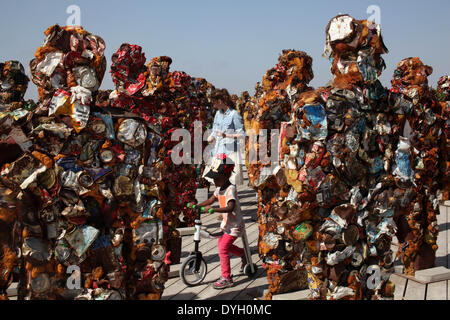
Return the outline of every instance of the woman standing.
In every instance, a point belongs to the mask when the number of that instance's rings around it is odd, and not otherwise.
[[[230,96],[226,89],[216,89],[211,95],[211,101],[216,111],[212,129],[212,133],[208,139],[210,143],[214,142],[215,144],[212,157],[217,159],[217,155],[224,154],[235,163],[235,168],[230,179],[231,183],[237,186],[243,184],[242,163],[243,156],[242,154],[244,145],[245,133],[242,118],[238,112],[233,107],[234,105]],[[208,169],[205,171],[204,178],[209,170],[208,171]]]

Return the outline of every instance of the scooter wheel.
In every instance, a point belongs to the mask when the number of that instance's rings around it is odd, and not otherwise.
[[[252,277],[256,275],[257,271],[257,265],[253,263],[253,267],[254,271],[252,272],[251,264],[249,264],[245,265],[244,269],[244,273],[249,277]]]
[[[195,270],[195,264],[197,257],[194,255],[190,255],[182,264],[180,270],[180,276],[184,284],[188,286],[194,286],[200,284],[204,279],[207,273],[207,264],[202,257],[199,262],[198,270]]]

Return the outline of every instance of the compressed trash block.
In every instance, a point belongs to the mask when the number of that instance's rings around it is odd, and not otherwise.
[[[414,275],[415,271],[430,268],[434,266],[437,247],[436,241],[439,230],[436,217],[439,212],[439,204],[445,184],[445,172],[440,178],[440,172],[445,164],[447,155],[446,136],[443,129],[446,121],[445,107],[434,100],[434,94],[428,86],[427,78],[434,70],[429,66],[425,65],[417,58],[405,58],[397,64],[392,81],[392,86],[389,99],[397,116],[396,122],[399,126],[400,141],[397,146],[393,173],[399,193],[409,194],[405,210],[400,210],[396,215],[396,221],[398,228],[399,250],[397,254],[404,266],[404,273]]]
[[[127,284],[132,296],[139,299],[150,299],[159,298],[162,293],[167,276],[169,264],[180,262],[175,245],[180,238],[176,228],[183,224],[192,225],[195,217],[192,211],[184,206],[195,199],[195,191],[202,173],[202,166],[194,166],[190,163],[174,164],[170,155],[178,142],[170,140],[174,130],[185,128],[194,138],[194,121],[201,121],[201,129],[205,131],[206,125],[212,119],[212,109],[208,100],[208,95],[212,87],[205,79],[193,78],[183,72],[175,71],[170,73],[169,68],[172,61],[170,57],[165,56],[153,58],[144,69],[145,57],[139,46],[125,44],[114,54],[120,57],[130,49],[136,59],[131,61],[132,67],[128,65],[128,59],[117,64],[131,70],[138,70],[136,74],[126,73],[128,78],[117,82],[116,89],[108,95],[104,93],[98,103],[107,108],[119,108],[127,110],[143,119],[148,127],[144,153],[143,172],[138,175],[145,189],[143,204],[147,203],[143,212],[135,210],[129,223],[132,230],[133,241],[127,245],[131,248],[128,269],[132,275]],[[142,223],[158,223],[163,240],[157,250],[161,258],[166,254],[164,263],[157,262],[155,267],[153,256],[156,249],[141,240],[138,234],[146,232]],[[115,74],[119,69],[114,65],[111,71],[114,78],[121,78]],[[141,88],[140,74],[145,74],[147,78]],[[130,93],[133,82],[140,88]],[[184,221],[178,219],[182,212]],[[158,213],[157,217],[152,213],[155,209]],[[201,150],[205,147],[207,143],[202,143]],[[190,148],[193,150],[193,140]]]
[[[327,41],[324,54],[332,63],[333,80],[327,86],[314,90],[301,90],[287,105],[286,119],[274,118],[279,123],[268,126],[281,128],[278,153],[280,161],[274,171],[260,165],[249,165],[249,178],[258,190],[261,204],[258,211],[260,224],[260,254],[268,268],[269,290],[266,298],[283,290],[279,275],[294,269],[306,269],[308,283],[313,299],[392,299],[394,287],[388,276],[392,271],[393,254],[390,250],[390,242],[396,231],[393,199],[394,179],[390,171],[394,160],[394,149],[398,142],[399,128],[395,125],[396,115],[390,113],[391,108],[388,102],[388,91],[381,86],[378,78],[384,68],[384,63],[381,54],[386,53],[379,26],[369,21],[355,19],[347,15],[339,15],[331,20],[326,29]],[[262,86],[263,90],[273,87],[270,79],[281,79],[275,69],[266,74]],[[372,287],[367,285],[370,274],[367,269],[379,268],[381,277]],[[270,92],[264,94],[266,102],[270,97]]]
[[[441,153],[442,159],[440,169],[441,175],[440,173],[441,181],[440,183],[443,188],[442,201],[450,200],[450,116],[450,76],[442,76],[439,80],[437,85],[437,89],[435,92],[435,99],[442,109],[443,110],[442,117],[444,122],[443,135],[441,142],[440,150],[444,150]]]
[[[12,60],[0,64],[0,166],[3,170],[9,163],[14,161],[23,156],[26,151],[30,150],[32,143],[27,136],[22,125],[30,115],[30,113],[36,106],[32,100],[24,101],[23,98],[26,92],[29,80],[25,73],[23,66],[20,62]],[[10,184],[0,181],[0,192],[1,196],[0,207],[0,300],[7,300],[7,289],[13,281],[14,275],[18,273],[21,242],[21,223],[17,213],[17,200]]]
[[[280,129],[283,120],[288,121],[291,111],[291,104],[302,92],[312,90],[307,85],[313,76],[311,67],[312,59],[304,52],[292,50],[284,50],[278,60],[280,62],[273,68],[268,70],[263,79],[261,87],[257,84],[255,96],[248,100],[244,108],[244,124],[249,137],[246,143],[246,162],[250,183],[258,192],[259,203],[258,210],[259,232],[259,252],[264,262],[264,266],[267,270],[269,285],[269,295],[307,288],[305,267],[295,265],[298,258],[298,243],[287,230],[287,225],[281,224],[277,225],[276,221],[290,219],[284,216],[294,204],[285,200],[289,192],[283,170],[278,170],[271,166],[270,157],[276,156],[272,153],[272,143],[270,131],[264,136],[268,137],[266,147],[260,145],[261,140],[255,140],[254,137],[263,136],[263,130]],[[264,158],[260,158],[261,150]],[[300,210],[297,207],[291,210]]]
[[[6,288],[11,280],[11,271],[17,271],[19,282],[19,299],[66,299],[87,300],[124,299],[160,299],[168,274],[171,256],[167,243],[180,240],[176,228],[180,223],[178,216],[183,212],[187,223],[193,223],[193,215],[184,205],[194,199],[197,182],[201,176],[201,169],[188,164],[175,166],[169,156],[176,143],[171,141],[171,133],[177,128],[187,128],[192,134],[194,121],[200,120],[204,129],[213,116],[207,96],[213,86],[204,79],[193,78],[182,72],[168,73],[167,57],[154,58],[151,63],[161,63],[167,72],[162,72],[163,82],[168,84],[144,96],[143,90],[156,68],[145,66],[145,56],[137,45],[123,45],[113,57],[112,72],[116,90],[98,91],[104,71],[104,42],[81,28],[53,26],[46,31],[47,39],[30,64],[33,80],[39,86],[40,102],[37,107],[20,101],[25,115],[11,114],[10,109],[1,108],[0,131],[14,152],[3,158],[0,180],[2,190],[2,227],[11,231],[0,240],[10,243],[10,247],[3,246],[1,286]],[[79,277],[66,272],[75,266],[79,269]],[[176,261],[178,247],[169,246]],[[141,73],[145,76],[140,89]],[[81,285],[74,289],[68,283]]]
[[[393,270],[390,243],[396,228],[391,207],[392,179],[390,175],[395,130],[390,123],[389,106],[387,102],[387,92],[381,85],[378,78],[385,66],[381,54],[386,53],[379,26],[367,20],[357,20],[347,15],[340,15],[330,20],[326,30],[326,44],[324,54],[332,63],[331,71],[334,77],[329,85],[302,95],[293,106],[292,120],[297,126],[297,136],[293,142],[299,144],[299,149],[304,151],[294,170],[298,170],[298,178],[302,183],[302,187],[297,189],[302,206],[308,205],[314,209],[312,215],[312,234],[303,253],[303,263],[307,267],[309,285],[313,299],[393,299],[393,284],[388,279]],[[379,268],[381,277],[372,287],[368,281],[368,268]]]

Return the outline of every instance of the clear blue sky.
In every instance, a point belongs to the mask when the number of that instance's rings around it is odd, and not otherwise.
[[[13,60],[22,61],[29,75],[29,62],[44,39],[44,30],[54,24],[65,25],[69,15],[65,12],[69,5],[75,4],[81,8],[81,23],[87,31],[101,36],[106,42],[107,71],[101,89],[113,88],[109,71],[111,54],[124,42],[142,45],[148,61],[153,56],[167,55],[173,58],[172,70],[182,70],[194,76],[205,77],[217,87],[224,87],[237,94],[245,90],[253,92],[254,84],[261,79],[267,69],[275,65],[282,49],[291,48],[305,51],[312,57],[315,77],[311,83],[315,87],[326,84],[331,78],[329,61],[321,56],[325,42],[325,28],[330,19],[339,13],[347,13],[358,19],[365,19],[371,15],[366,12],[368,5],[378,5],[381,10],[381,25],[385,43],[390,52],[384,56],[387,66],[381,78],[383,85],[389,86],[393,71],[397,62],[406,57],[417,56],[425,63],[433,67],[434,71],[429,80],[433,88],[441,75],[450,74],[450,18],[450,0],[392,1],[373,0],[309,1],[237,1],[233,0],[147,1],[124,0],[100,1],[63,0],[55,1],[44,0],[36,1],[15,0],[2,2],[0,13],[0,30],[1,40],[0,61]],[[31,82],[25,98],[37,98],[37,89]]]

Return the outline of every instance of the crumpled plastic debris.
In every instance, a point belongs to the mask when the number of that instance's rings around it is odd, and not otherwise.
[[[244,91],[244,93],[243,91],[239,97],[238,96],[235,102],[236,108],[236,109],[242,117],[246,111],[248,108],[248,104],[251,102],[252,98],[248,92],[249,91]]]

